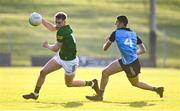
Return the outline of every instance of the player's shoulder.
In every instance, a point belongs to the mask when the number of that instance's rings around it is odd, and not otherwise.
[[[64,32],[60,27],[57,31],[57,35],[63,35],[63,31]]]
[[[71,27],[69,26],[71,25],[66,25],[62,27],[57,31],[57,34],[64,35],[70,34],[74,32],[73,31]]]

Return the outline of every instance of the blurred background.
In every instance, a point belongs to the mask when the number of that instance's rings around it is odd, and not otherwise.
[[[45,18],[52,22],[53,22],[54,18],[54,14],[59,11],[65,11],[68,15],[68,22],[72,27],[76,38],[78,51],[78,55],[81,57],[105,59],[118,58],[120,57],[118,49],[116,48],[116,44],[113,44],[109,51],[105,52],[102,49],[105,37],[110,34],[115,28],[115,23],[117,15],[126,15],[129,19],[129,23],[128,27],[137,32],[139,36],[144,42],[147,48],[147,53],[141,56],[140,58],[147,63],[151,62],[150,55],[150,47],[153,45],[150,45],[150,29],[151,17],[150,4],[151,0],[0,0],[0,66],[31,66],[34,56],[38,61],[37,57],[51,57],[55,54],[48,50],[41,47],[41,43],[45,40],[49,40],[49,43],[54,43],[56,40],[56,33],[48,31],[46,28],[41,25],[36,27],[31,26],[28,21],[29,15],[33,12],[38,12]],[[153,44],[156,48],[155,53],[155,59],[156,65],[152,66],[163,67],[173,67],[180,68],[180,9],[180,0],[157,0],[155,6],[156,4],[156,31],[155,29],[156,37],[156,43]]]

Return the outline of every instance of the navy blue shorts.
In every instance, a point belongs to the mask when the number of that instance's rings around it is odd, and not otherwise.
[[[122,68],[125,72],[127,77],[129,78],[133,78],[137,76],[140,72],[141,66],[139,60],[137,59],[133,62],[132,63],[127,65],[123,64],[122,59],[120,59],[118,60]]]

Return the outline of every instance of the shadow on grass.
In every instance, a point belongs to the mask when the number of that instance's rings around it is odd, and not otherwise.
[[[37,103],[44,104],[45,104],[45,106],[41,106],[41,108],[49,107],[47,108],[56,106],[60,105],[65,108],[74,108],[82,106],[85,101],[75,101],[71,102],[73,101],[69,102],[63,102],[65,103],[61,102],[41,102],[37,101]]]
[[[63,102],[43,102],[37,101],[35,102],[40,104],[42,105],[37,107],[40,108],[49,108],[61,106],[65,108],[75,108],[83,106],[85,103],[92,102],[96,102],[94,101],[79,101]],[[165,100],[147,100],[143,101],[139,101],[125,102],[121,102],[105,101],[101,101],[99,102],[106,104],[104,105],[108,104],[112,104],[120,106],[122,105],[122,106],[126,105],[130,107],[139,108],[153,106],[157,104],[158,102],[162,102]]]
[[[67,108],[65,107],[69,108],[74,107],[78,107],[83,105],[83,103],[79,102],[68,102],[64,104],[63,103],[63,107],[64,107]]]
[[[144,107],[148,106],[152,106],[156,105],[157,102],[162,101],[164,100],[149,100],[147,101],[139,101],[125,102],[117,102],[107,101],[103,101],[103,103],[111,103],[121,105],[127,105],[131,107],[141,108]]]

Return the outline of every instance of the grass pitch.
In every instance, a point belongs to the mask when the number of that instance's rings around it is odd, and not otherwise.
[[[86,95],[91,95],[94,93],[92,89],[88,87],[78,88],[67,88],[64,84],[64,73],[62,69],[51,74],[47,76],[45,83],[41,90],[39,99],[37,101],[31,100],[24,100],[21,96],[26,93],[33,91],[38,75],[40,68],[19,68],[0,68],[0,110],[92,110],[126,110],[151,110],[155,111],[166,110],[180,110],[179,102],[180,100],[180,70],[176,69],[159,69],[143,68],[141,72],[140,80],[144,81],[153,85],[160,86],[164,86],[165,88],[164,98],[159,98],[159,96],[153,92],[141,90],[137,88],[132,87],[128,81],[126,77],[124,71],[118,74],[110,77],[109,85],[107,85],[105,94],[103,102],[94,102],[90,101],[85,98]],[[101,76],[101,72],[102,68],[79,68],[76,75],[75,79],[90,80],[96,78],[100,80]]]
[[[110,58],[115,56],[119,58],[119,51],[113,48],[108,52],[104,52],[102,49],[105,37],[111,33],[115,28],[114,21],[115,23],[115,18],[119,15],[127,15],[129,19],[129,27],[136,31],[143,41],[147,48],[147,54],[140,56],[144,58],[147,58],[149,54],[149,13],[150,15],[149,8],[150,10],[149,4],[150,0],[0,0],[0,53],[11,53],[12,59],[12,65],[22,65],[31,66],[31,56],[54,55],[50,51],[41,47],[42,41],[47,40],[51,43],[54,43],[56,39],[54,32],[50,32],[45,28],[41,25],[36,27],[31,26],[28,21],[29,14],[35,11],[41,14],[45,18],[53,22],[53,17],[56,12],[61,11],[65,11],[68,15],[69,19],[68,22],[73,28],[77,43],[78,55],[83,56],[97,57],[101,57]],[[180,0],[157,0],[157,65],[160,66],[167,66],[176,67],[180,66],[180,51],[174,50],[180,47],[180,13]]]

